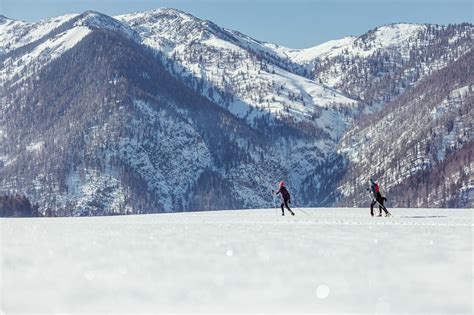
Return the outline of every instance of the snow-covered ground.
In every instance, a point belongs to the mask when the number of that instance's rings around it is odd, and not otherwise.
[[[131,313],[168,311],[240,312],[251,311],[358,313],[473,313],[473,209],[391,209],[395,217],[371,218],[367,209],[313,208],[296,211],[296,217],[280,217],[273,209],[166,214],[111,217],[0,219],[1,244],[0,313],[25,313],[78,312],[83,313],[124,312]]]

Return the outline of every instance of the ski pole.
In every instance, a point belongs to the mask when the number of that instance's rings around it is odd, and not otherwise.
[[[293,209],[300,211],[306,215],[309,216],[309,215],[306,211],[299,207],[294,206],[296,207]]]
[[[273,189],[271,190],[273,202],[275,210],[276,217],[277,215],[278,217],[278,212],[276,207],[275,198],[274,191]]]
[[[302,212],[306,215],[309,216],[309,214],[301,208],[295,208]]]

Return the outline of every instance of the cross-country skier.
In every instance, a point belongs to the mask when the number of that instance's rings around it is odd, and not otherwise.
[[[283,181],[282,180],[279,184],[279,189],[275,194],[277,195],[281,193],[282,199],[281,208],[282,212],[282,216],[286,215],[285,214],[284,211],[284,207],[286,207],[291,214],[292,215],[294,216],[295,215],[293,211],[289,208],[288,203],[291,203],[291,198],[289,193],[285,186]]]
[[[386,218],[387,217],[391,215],[390,213],[384,205],[384,201],[388,200],[387,199],[381,195],[380,190],[379,184],[371,177],[369,178],[371,187],[366,189],[371,192],[373,196],[373,198],[370,206],[371,210],[371,216],[374,216],[373,206],[377,203],[379,204],[379,217],[383,216],[382,215],[382,209],[384,210]]]

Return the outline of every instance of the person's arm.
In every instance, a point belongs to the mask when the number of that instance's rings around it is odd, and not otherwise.
[[[372,185],[366,189],[368,191],[369,195],[372,195],[372,199],[375,195],[375,191],[373,185]]]

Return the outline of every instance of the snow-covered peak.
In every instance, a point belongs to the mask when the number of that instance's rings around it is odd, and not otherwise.
[[[128,37],[132,39],[138,38],[138,35],[127,25],[107,15],[98,12],[92,11],[86,11],[78,16],[75,21],[74,26],[85,26],[91,29],[104,29],[121,32]]]
[[[331,57],[339,54],[345,49],[346,49],[352,45],[356,39],[356,37],[349,36],[351,37],[345,37],[341,39],[336,40],[332,40],[316,46],[304,49],[293,49],[273,44],[268,43],[264,44],[274,50],[279,54],[289,58],[296,63],[301,64],[306,64],[316,59],[321,59],[327,57]]]
[[[37,40],[45,36],[63,24],[77,16],[77,14],[68,14],[61,16],[55,17],[48,19],[42,20],[36,23],[32,23],[5,18],[1,24],[0,22],[0,51],[6,52],[24,46]]]
[[[92,10],[88,10],[79,15],[76,20],[75,25],[81,25],[100,26],[106,24],[114,23],[114,19],[109,16],[106,15]]]
[[[160,26],[164,28],[163,33],[167,32],[171,29],[179,29],[192,23],[196,24],[203,21],[189,14],[176,9],[166,8],[160,8],[158,9],[142,12],[138,12],[115,16],[114,18],[127,24],[133,27],[137,27],[141,26],[145,27],[156,26]]]
[[[137,22],[154,23],[158,22],[163,19],[174,20],[181,22],[179,23],[197,21],[201,21],[199,18],[195,17],[190,14],[180,10],[172,8],[159,8],[157,9],[142,12],[138,12],[127,14],[115,16],[116,19],[128,22]]]
[[[213,35],[227,40],[236,41],[232,34],[219,27],[211,21],[202,20],[192,15],[176,9],[168,8],[162,8],[154,10],[115,16],[116,19],[128,25],[138,32],[146,44],[164,49],[168,46],[174,46],[180,44],[188,44],[197,40],[204,40],[208,39]]]
[[[217,38],[222,40],[229,44],[235,45],[245,50],[259,53],[261,57],[265,56],[278,63],[278,58],[284,58],[284,62],[279,61],[281,64],[289,61],[286,55],[280,53],[271,48],[266,46],[266,43],[253,38],[238,31],[221,27],[209,20],[204,20],[183,11],[172,8],[160,8],[158,9],[115,16],[115,18],[129,25],[141,35],[143,43],[163,51],[171,51],[178,45],[191,45],[197,41],[201,42],[206,41],[218,43],[212,39]],[[217,46],[221,47],[223,43],[221,43]]]
[[[15,20],[1,16],[0,19],[0,53],[6,53],[14,49],[27,45],[47,36],[51,35],[54,30],[57,34],[62,33],[76,27],[86,27],[90,29],[106,29],[120,32],[133,39],[137,39],[138,35],[127,25],[109,16],[93,11],[87,11],[81,14],[68,14],[43,20],[33,23]],[[66,23],[70,23],[68,26]]]
[[[313,62],[317,59],[331,58],[346,53],[350,55],[369,56],[380,49],[386,49],[396,47],[402,47],[428,26],[421,24],[399,23],[395,23],[376,28],[358,37],[350,36],[335,40],[332,40],[313,47],[302,49],[293,49],[282,46],[269,43],[265,43],[265,46],[271,48],[279,55],[288,58],[298,64],[309,64]]]
[[[398,46],[402,45],[414,37],[420,32],[425,29],[426,29],[426,25],[419,24],[403,23],[394,23],[375,28],[375,29],[357,38],[355,44],[365,43],[370,42],[369,47],[373,47],[374,49],[394,46]]]
[[[5,16],[0,14],[0,24],[4,23],[8,23],[6,22],[13,20],[11,19],[10,19]]]
[[[7,22],[0,24],[0,54],[6,54],[10,51],[20,48],[23,48],[4,61],[4,65],[0,70],[0,78],[8,80],[13,78],[29,67],[34,63],[42,67],[58,57],[81,41],[83,38],[96,29],[106,30],[118,32],[132,40],[139,42],[139,35],[127,25],[109,16],[93,11],[87,11],[81,14],[69,14],[33,23],[12,20],[8,19]]]

